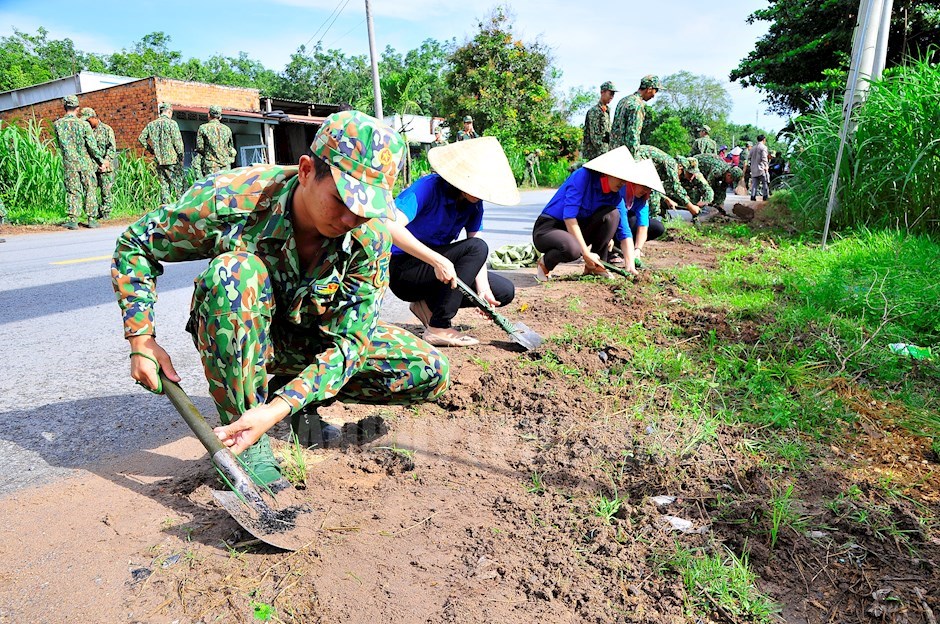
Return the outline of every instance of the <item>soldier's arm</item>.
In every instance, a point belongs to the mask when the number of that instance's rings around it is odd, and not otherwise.
[[[116,157],[116,143],[115,136],[113,130],[109,128],[107,131],[107,144],[106,159],[113,164]]]
[[[200,126],[197,132],[195,150],[199,155],[204,155],[205,151],[205,147],[204,126]]]
[[[174,122],[172,127],[173,141],[174,147],[181,162],[183,160],[185,151],[184,146],[178,124]]]
[[[84,140],[87,151],[97,165],[100,165],[104,159],[93,130],[89,124],[85,123],[83,128],[84,132]]]
[[[695,177],[694,180],[700,190],[701,201],[703,201],[706,205],[711,204],[714,199],[714,191],[711,186],[702,174],[698,173]]]
[[[150,124],[148,123],[144,128],[138,138],[139,143],[148,153],[154,153],[149,143]]]

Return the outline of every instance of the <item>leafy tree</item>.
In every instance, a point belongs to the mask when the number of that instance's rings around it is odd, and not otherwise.
[[[497,7],[489,17],[478,23],[478,31],[469,42],[457,48],[450,58],[450,66],[445,76],[446,87],[443,100],[443,109],[453,128],[459,128],[461,118],[468,114],[473,116],[477,130],[500,138],[507,151],[517,146],[523,150],[545,148],[555,153],[570,149],[562,143],[570,142],[575,134],[561,129],[568,123],[556,108],[555,89],[559,75],[553,68],[549,48],[539,41],[527,43],[514,36],[512,19],[505,7]]]
[[[748,23],[763,21],[770,22],[768,33],[756,42],[754,50],[730,73],[730,79],[766,92],[770,109],[780,114],[801,113],[816,109],[821,101],[844,90],[846,72],[849,65],[853,32],[856,23],[859,4],[858,0],[821,0],[810,2],[803,0],[769,0],[769,7],[756,11],[747,18]],[[937,56],[937,51],[929,47],[940,42],[940,0],[904,0],[895,3],[889,39],[887,66],[899,65],[906,57]]]
[[[721,82],[714,78],[704,75],[696,75],[684,70],[667,76],[662,79],[663,88],[653,102],[653,106],[661,110],[667,108],[676,111],[684,111],[683,117],[691,123],[709,123],[727,117],[733,109],[733,101]]]
[[[68,76],[83,70],[102,71],[103,65],[100,59],[92,55],[77,50],[70,39],[49,40],[47,29],[40,27],[34,36],[13,28],[14,35],[0,38],[0,92],[21,88]]]
[[[182,53],[168,48],[172,37],[162,32],[153,32],[146,35],[134,45],[133,49],[120,51],[113,54],[108,58],[107,66],[109,73],[142,78],[152,76],[159,76],[173,78],[184,78],[187,72],[181,67]],[[191,73],[196,69],[191,63],[188,68]]]
[[[689,153],[691,145],[689,133],[683,125],[679,117],[672,115],[668,115],[651,133],[649,139],[649,144],[659,148],[671,155],[685,155]]]
[[[347,56],[340,50],[334,49],[323,51],[322,44],[318,43],[309,53],[305,46],[300,46],[292,56],[283,72],[279,73],[272,89],[274,96],[290,99],[320,102],[343,103],[356,103],[368,96],[371,91],[371,80],[368,63],[365,56]]]

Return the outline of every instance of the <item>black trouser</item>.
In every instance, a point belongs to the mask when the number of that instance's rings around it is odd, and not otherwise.
[[[535,222],[533,230],[533,242],[537,250],[544,254],[543,260],[546,270],[551,271],[560,263],[573,261],[581,257],[581,249],[575,237],[567,231],[564,221],[545,215],[540,215]],[[621,216],[614,206],[600,208],[589,217],[577,220],[585,242],[602,260],[606,261],[608,244],[615,234]]]
[[[472,307],[476,305],[458,289],[453,289],[437,279],[432,266],[406,253],[392,255],[390,266],[390,289],[400,299],[410,302],[425,300],[433,313],[428,325],[439,328],[450,328],[452,320],[460,307]],[[458,277],[472,288],[477,275],[488,259],[488,245],[482,240],[475,237],[440,246],[429,246],[429,248],[444,256],[453,263]],[[514,300],[513,282],[491,271],[487,272],[491,290],[500,307]]]
[[[650,218],[649,221],[647,233],[647,241],[656,240],[665,233],[665,227],[661,220],[656,218]],[[637,219],[635,214],[629,214],[629,225],[634,242],[636,241],[638,227],[637,224]]]

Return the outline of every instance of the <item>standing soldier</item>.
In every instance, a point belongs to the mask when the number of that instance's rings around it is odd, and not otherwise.
[[[464,126],[462,130],[458,131],[457,137],[457,141],[461,141],[478,138],[479,136],[475,131],[473,125],[473,117],[468,115],[463,118],[463,124]]]
[[[611,134],[611,120],[608,106],[617,90],[612,82],[606,81],[600,87],[600,100],[596,105],[589,109],[585,117],[583,134],[582,157],[586,160],[591,160],[605,153],[610,150]]]
[[[206,176],[224,169],[229,169],[234,161],[236,155],[231,130],[220,121],[221,115],[221,107],[217,105],[211,105],[208,112],[209,121],[199,127],[196,139],[196,151],[201,158],[201,171],[197,169],[197,176]]]
[[[724,206],[729,185],[734,189],[743,177],[743,170],[724,161],[718,156],[710,154],[699,154],[696,158],[698,162],[698,168],[711,187],[714,194],[713,201],[709,203],[725,215]]]
[[[639,89],[633,94],[622,99],[617,105],[612,126],[611,137],[611,149],[624,145],[628,147],[631,152],[640,145],[640,139],[646,112],[646,103],[654,97],[661,87],[659,77],[652,75],[647,75],[641,79]]]
[[[182,166],[184,155],[184,147],[177,122],[172,119],[172,106],[165,102],[160,104],[158,118],[147,124],[138,139],[140,144],[150,153],[154,155],[161,187],[161,204],[174,203],[182,191]]]
[[[54,123],[54,131],[62,157],[66,196],[67,219],[62,226],[73,231],[79,227],[77,222],[83,206],[87,217],[88,227],[97,227],[96,215],[98,211],[94,170],[104,162],[99,151],[91,126],[77,116],[78,98],[74,94],[63,98],[65,115]]]
[[[114,166],[116,155],[116,144],[113,129],[107,124],[101,121],[93,109],[88,107],[82,109],[82,117],[91,125],[103,162],[96,170],[97,185],[101,192],[101,200],[97,218],[102,219],[108,219],[112,209],[113,187],[115,177]]]
[[[443,130],[441,126],[437,126],[434,130],[434,139],[432,143],[432,147],[436,147],[449,144],[443,135]]]
[[[717,143],[709,137],[710,130],[709,126],[703,124],[699,132],[699,137],[693,143],[692,156],[700,154],[717,154]]]
[[[526,169],[523,182],[523,186],[528,186],[537,187],[538,185],[536,174],[536,170],[541,174],[540,165],[540,150],[534,150],[525,156]]]

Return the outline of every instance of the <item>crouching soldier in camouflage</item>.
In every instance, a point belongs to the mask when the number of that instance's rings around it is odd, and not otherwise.
[[[698,167],[701,173],[709,183],[714,195],[713,199],[709,204],[725,214],[724,205],[729,185],[734,189],[743,177],[743,172],[740,168],[725,162],[718,156],[710,154],[699,154],[696,158],[698,162]]]
[[[689,157],[677,156],[675,161],[679,164],[680,183],[692,202],[700,209],[712,203],[714,198],[714,194],[706,179],[698,169],[698,157]]]
[[[377,320],[388,281],[391,237],[382,220],[394,211],[391,192],[406,146],[402,137],[376,119],[352,110],[329,115],[316,135],[309,151],[295,166],[260,165],[218,173],[196,183],[178,202],[153,210],[128,228],[118,240],[111,271],[131,352],[131,377],[152,391],[160,391],[159,370],[174,381],[179,380],[168,353],[156,343],[154,326],[155,278],[163,271],[160,263],[210,258],[208,268],[196,279],[188,329],[201,356],[210,391],[223,425],[214,430],[224,444],[241,457],[258,484],[275,482],[281,475],[265,432],[290,413],[296,431],[314,415],[316,406],[337,398],[344,401],[380,404],[409,404],[432,399],[444,392],[448,382],[448,363],[444,355],[410,333]],[[268,385],[271,373],[286,381],[280,389]],[[326,439],[317,418],[316,433]]]
[[[684,209],[689,211],[694,218],[701,210],[691,199],[681,182],[682,173],[683,169],[677,160],[660,149],[649,145],[640,145],[632,152],[636,160],[652,160],[659,178],[662,182],[666,194],[662,195],[656,191],[651,191],[650,202],[650,215],[654,216],[657,212],[664,217],[668,216],[667,209]]]

